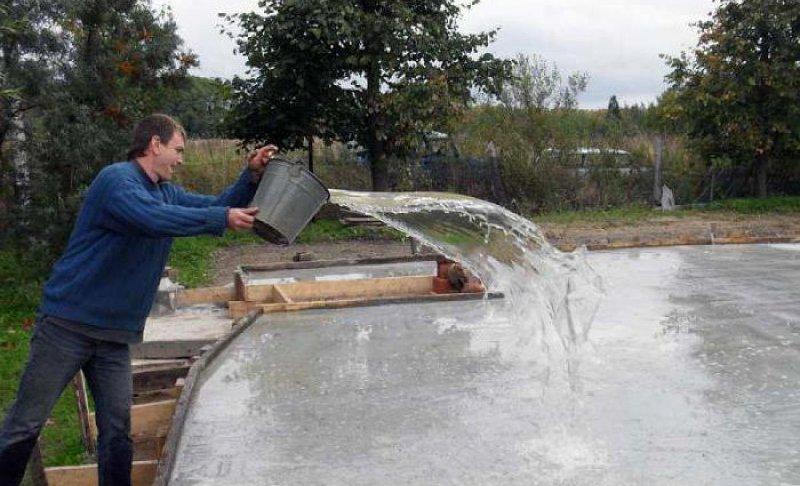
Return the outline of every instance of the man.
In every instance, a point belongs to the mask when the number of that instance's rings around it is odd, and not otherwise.
[[[130,435],[130,411],[132,396],[129,344],[141,342],[144,324],[153,302],[173,237],[206,234],[222,235],[226,228],[234,230],[251,228],[258,208],[244,208],[253,197],[262,173],[277,148],[269,145],[249,155],[245,169],[237,181],[217,197],[195,194],[169,182],[176,166],[182,163],[186,133],[178,123],[166,115],[157,114],[145,118],[136,126],[128,161],[113,164],[101,170],[89,188],[66,248],[43,289],[43,296],[31,341],[28,362],[22,376],[16,399],[6,416],[0,435],[0,485],[19,484],[41,428],[60,394],[79,369],[84,371],[94,400],[98,433],[98,476],[100,485],[130,485],[132,446]]]

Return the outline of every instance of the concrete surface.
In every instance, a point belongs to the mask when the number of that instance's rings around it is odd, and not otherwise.
[[[593,253],[588,259],[604,279],[607,293],[589,334],[589,342],[571,355],[541,345],[528,326],[513,322],[514,311],[503,301],[412,304],[266,315],[235,340],[206,372],[186,421],[171,485],[286,485],[467,484],[572,485],[759,485],[800,484],[800,300],[800,245],[765,246],[685,247]]]
[[[232,321],[226,308],[212,305],[197,305],[178,309],[170,314],[147,318],[145,325],[143,337],[143,341],[162,341],[196,339],[219,339],[231,330]]]

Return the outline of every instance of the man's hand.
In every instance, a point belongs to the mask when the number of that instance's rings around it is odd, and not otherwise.
[[[259,210],[257,207],[251,207],[247,208],[231,208],[228,210],[227,221],[227,227],[232,230],[238,230],[251,229],[255,220],[255,216]]]
[[[248,167],[254,174],[261,175],[271,159],[278,151],[278,147],[271,144],[251,152],[247,157]]]

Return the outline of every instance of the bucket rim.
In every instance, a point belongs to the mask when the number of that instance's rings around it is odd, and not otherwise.
[[[330,192],[326,185],[322,182],[320,178],[297,162],[294,162],[282,157],[273,157],[269,162],[268,166],[273,163],[282,163],[290,165],[301,165],[301,168],[316,181],[319,185],[325,191],[326,195],[326,202],[330,201]]]

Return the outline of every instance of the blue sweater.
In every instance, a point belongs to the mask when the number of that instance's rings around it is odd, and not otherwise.
[[[251,201],[257,186],[251,182],[250,174],[246,169],[237,181],[217,197],[195,194],[169,183],[154,184],[137,162],[119,162],[106,167],[99,173],[89,188],[64,253],[54,266],[51,277],[45,285],[40,309],[42,313],[100,328],[141,331],[153,302],[172,242],[172,237],[205,234],[221,235],[227,227],[227,207],[244,207]]]

